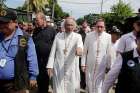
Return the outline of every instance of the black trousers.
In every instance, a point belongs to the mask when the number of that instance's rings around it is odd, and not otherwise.
[[[38,61],[39,69],[39,74],[37,78],[38,88],[38,93],[48,93],[49,85],[49,78],[46,67],[47,63],[46,64],[47,60],[40,60]]]
[[[86,87],[85,74],[81,69],[81,59],[80,57],[79,62],[80,74],[81,81],[80,82],[80,87],[83,89],[87,88]]]

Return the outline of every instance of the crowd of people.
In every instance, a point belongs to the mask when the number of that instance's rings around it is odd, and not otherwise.
[[[0,15],[0,93],[49,93],[49,87],[51,84],[53,93],[80,93],[81,89],[86,91],[84,93],[109,93],[110,87],[115,86],[114,93],[136,93],[140,92],[140,54],[140,17],[139,15],[132,17],[133,21],[132,28],[133,28],[132,32],[125,34],[121,36],[121,32],[117,26],[113,26],[110,31],[106,31],[105,21],[103,18],[99,18],[91,29],[86,19],[83,21],[79,29],[77,29],[77,25],[75,20],[73,17],[69,17],[65,18],[58,28],[56,29],[51,25],[50,20],[47,20],[45,15],[41,12],[37,13],[35,19],[33,23],[17,22],[17,14],[15,10],[5,9],[3,14]]]

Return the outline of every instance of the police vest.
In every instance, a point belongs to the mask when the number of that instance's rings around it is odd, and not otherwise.
[[[24,89],[28,89],[29,87],[29,74],[28,70],[29,72],[28,67],[28,63],[30,62],[27,62],[27,51],[28,45],[27,47],[28,41],[29,34],[28,36],[25,32],[23,36],[19,36],[18,42],[19,48],[18,46],[18,51],[15,58],[15,74],[14,72],[15,76],[14,78],[15,84],[15,88],[18,90]]]
[[[118,84],[117,82],[115,93],[140,93],[140,64],[137,57],[135,59],[133,56],[133,51],[135,50],[130,51],[125,53],[120,54],[122,55],[122,57],[123,61],[122,66],[118,79]]]

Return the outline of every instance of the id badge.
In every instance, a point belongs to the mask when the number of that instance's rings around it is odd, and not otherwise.
[[[6,64],[6,59],[0,59],[0,67],[4,67]]]

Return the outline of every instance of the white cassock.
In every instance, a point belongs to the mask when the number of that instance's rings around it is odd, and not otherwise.
[[[57,34],[53,43],[53,44],[49,58],[47,66],[47,68],[53,68],[53,93],[80,93],[80,80],[79,63],[79,58],[80,57],[76,56],[76,48],[82,48],[83,50],[83,44],[82,40],[81,35],[78,34],[74,32],[72,32],[68,35],[64,32]],[[67,52],[66,50],[64,54],[64,49],[67,48]]]
[[[111,43],[111,35],[105,32],[100,33],[100,36],[98,32],[94,31],[94,32],[89,33],[86,38],[85,40],[84,47],[84,53],[82,57],[82,62],[81,66],[87,66],[86,69],[86,77],[87,91],[90,93],[101,93],[102,81],[103,78],[98,78],[97,79],[98,75],[97,73],[104,72],[106,71],[99,71],[98,68],[99,66],[102,62],[103,58],[108,58],[107,61],[108,63],[109,61],[111,66],[111,50],[112,52]]]

